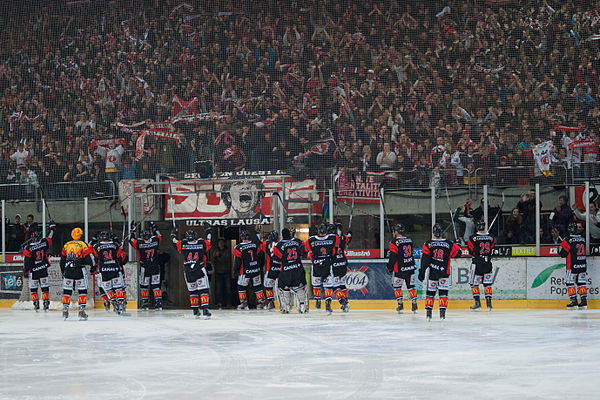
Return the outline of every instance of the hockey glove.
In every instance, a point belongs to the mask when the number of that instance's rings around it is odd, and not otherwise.
[[[426,268],[421,267],[419,270],[419,272],[418,277],[421,282],[424,282],[425,278],[425,272]]]

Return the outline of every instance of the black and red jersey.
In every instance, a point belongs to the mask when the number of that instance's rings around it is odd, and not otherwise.
[[[130,242],[132,246],[138,253],[138,258],[142,264],[149,263],[155,263],[158,259],[158,249],[163,238],[159,235],[154,235],[148,240],[138,239],[134,239]]]
[[[234,261],[234,267],[240,275],[247,275],[260,273],[264,260],[264,255],[262,250],[256,243],[249,241],[246,242],[243,242],[236,245],[233,251]]]
[[[351,233],[346,234],[336,235],[336,247],[335,251],[337,258],[345,258],[345,251],[350,243],[352,238]]]
[[[413,255],[413,243],[410,238],[402,236],[393,239],[389,245],[389,254],[388,271],[396,273],[414,271],[416,267]]]
[[[338,236],[334,234],[329,234],[325,236],[317,236],[319,235],[311,236],[305,243],[305,250],[311,260],[324,259],[331,259],[336,253],[336,249],[338,248],[340,240]]]
[[[496,238],[489,234],[485,233],[477,233],[470,237],[468,241],[468,248],[470,253],[472,257],[473,262],[490,262],[493,249],[496,243]]]
[[[211,247],[211,243],[203,239],[198,239],[193,241],[189,241],[186,239],[181,239],[183,240],[174,241],[174,245],[178,252],[183,255],[184,261],[183,266],[188,271],[190,271],[205,267],[208,253]]]
[[[264,263],[265,271],[268,272],[273,269],[274,270],[280,270],[281,266],[280,262],[273,257],[272,249],[278,244],[270,241],[262,241],[258,249],[264,254]]]
[[[92,245],[92,253],[96,259],[97,265],[101,273],[104,272],[116,272],[120,271],[121,265],[124,264],[126,257],[126,253],[119,247],[117,243],[110,241],[106,242],[102,241]]]
[[[289,240],[282,240],[273,247],[273,258],[281,264],[281,270],[282,272],[291,270],[297,268],[303,268],[301,254],[304,244],[300,239],[294,238]]]
[[[38,271],[44,268],[48,268],[50,264],[48,257],[48,251],[52,243],[52,239],[50,237],[46,237],[37,242],[31,242],[26,245],[23,251],[24,263],[24,270],[33,272]]]
[[[459,245],[447,239],[429,239],[423,246],[421,260],[422,265],[421,268],[430,268],[438,271],[446,275],[450,275],[450,259],[457,256],[462,251]]]
[[[559,255],[564,258],[566,258],[566,270],[577,269],[584,269],[587,267],[586,248],[586,243],[585,238],[581,235],[571,235],[563,240],[559,248]]]

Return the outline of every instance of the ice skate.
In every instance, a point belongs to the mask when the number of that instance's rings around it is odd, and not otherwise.
[[[441,309],[439,310],[440,314],[440,318],[441,320],[445,320],[446,314],[446,309]]]
[[[327,299],[326,302],[326,313],[327,311],[330,315],[332,312],[331,303],[331,299]]]
[[[69,316],[69,307],[68,305],[64,305],[62,315],[65,321]]]
[[[587,309],[587,298],[583,299],[582,298],[578,305],[578,308],[581,309]]]
[[[267,309],[267,305],[264,299],[260,299],[262,300],[259,300],[257,305],[257,309]]]
[[[43,308],[44,312],[48,312],[49,310],[50,301],[48,300],[44,300],[43,303]]]
[[[265,308],[265,309],[269,310],[273,310],[275,307],[274,300],[270,299],[272,300],[268,300],[267,304]]]
[[[404,308],[403,303],[402,301],[398,301],[397,303],[397,307],[396,310],[398,314],[401,314]]]
[[[307,312],[307,308],[305,303],[300,303],[298,308],[298,312],[301,314],[303,314]]]
[[[146,311],[150,310],[149,309],[149,303],[148,299],[142,299],[141,308],[141,310]]]
[[[155,305],[155,310],[158,311],[162,311],[163,309],[162,300],[156,300]]]
[[[570,303],[565,307],[569,310],[571,310],[576,309],[578,306],[576,299],[571,299]]]
[[[413,300],[412,301],[412,312],[416,314],[418,309],[418,307],[416,299],[415,299]]]
[[[103,303],[104,305],[105,311],[110,312],[110,305],[111,305],[110,301],[106,300],[105,299]]]
[[[193,314],[195,318],[199,318],[200,316],[200,309],[196,307],[194,307],[193,310]]]
[[[432,309],[427,309],[426,312],[426,318],[428,322],[431,321],[432,317]]]
[[[237,307],[237,310],[249,310],[248,303],[246,301],[242,301]]]
[[[321,299],[315,299],[315,308],[317,309],[321,309]]]
[[[33,301],[33,303],[34,309],[36,313],[39,312],[40,308],[39,300],[35,300],[37,301]]]
[[[88,316],[86,312],[85,311],[85,306],[80,306],[79,309],[78,316],[80,321],[84,321],[88,319]]]
[[[343,301],[343,305],[342,303],[341,310],[345,313],[349,312],[350,306],[348,299],[344,298]]]
[[[492,299],[491,297],[487,297],[486,300],[486,304],[488,311],[491,311],[493,309],[492,304]]]
[[[481,303],[479,299],[476,299],[474,305],[469,308],[473,311],[477,311],[481,309]]]
[[[208,308],[203,308],[202,311],[202,316],[206,319],[210,318],[212,314]]]

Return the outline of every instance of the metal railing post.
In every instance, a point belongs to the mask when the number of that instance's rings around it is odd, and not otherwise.
[[[431,187],[431,225],[432,229],[433,227],[436,223],[436,205],[435,200],[436,202],[435,192],[435,188],[433,187]]]
[[[131,226],[134,219],[133,220],[134,216],[133,214],[134,210],[134,198],[135,194],[134,187],[131,195],[128,199],[128,210],[127,214],[128,226],[128,230],[131,230]],[[127,246],[128,248],[128,256],[131,261],[134,261],[134,256],[133,247],[131,246]]]
[[[42,204],[42,235],[46,235],[47,230],[46,229],[46,206],[45,199],[41,198]]]
[[[381,201],[379,202],[380,206],[380,211],[379,209],[380,219],[379,229],[380,235],[380,258],[384,258],[385,256],[385,216],[384,203],[385,202]],[[381,195],[383,196],[384,195],[383,190],[382,191]]]
[[[591,221],[590,200],[590,182],[586,180],[585,185],[585,203],[584,203],[586,211],[586,222],[585,229],[586,249],[586,254],[590,255],[590,225]]]
[[[5,208],[6,202],[3,198],[1,201],[1,220],[2,228],[1,226],[2,250],[2,262],[6,262],[6,223],[5,219],[6,217]]]
[[[333,209],[334,205],[333,198],[333,193],[334,193],[333,189],[328,189],[329,200],[328,205],[329,203],[329,223],[333,224],[334,222]]]
[[[540,234],[540,188],[539,183],[535,183],[535,191],[536,195],[535,206],[536,212],[535,217],[536,233],[535,231],[536,249],[536,256],[540,256],[540,239],[541,241]]]
[[[88,243],[89,233],[89,225],[88,216],[89,218],[88,211],[88,197],[84,197],[84,239],[86,243]]]

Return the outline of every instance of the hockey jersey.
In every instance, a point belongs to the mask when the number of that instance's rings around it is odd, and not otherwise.
[[[186,271],[190,272],[195,271],[200,268],[204,268],[206,264],[207,254],[211,247],[211,243],[203,239],[199,239],[192,241],[188,241],[187,239],[184,239],[173,242],[178,252],[183,255],[184,261],[183,266]]]
[[[309,257],[314,263],[318,260],[330,260],[336,253],[336,249],[339,243],[339,239],[337,235],[333,234],[329,234],[325,236],[320,236],[316,235],[309,238],[305,244],[305,250]]]
[[[490,234],[484,233],[477,233],[470,237],[468,241],[468,248],[471,255],[473,263],[487,263],[491,261],[491,257],[493,249],[496,243],[496,238]]]
[[[388,271],[396,273],[414,271],[416,268],[413,256],[413,243],[411,239],[407,237],[402,236],[393,239],[389,245],[389,252]]]
[[[133,248],[136,249],[141,264],[152,263],[157,262],[158,258],[158,249],[162,240],[162,238],[160,234],[151,237],[148,241],[141,239],[134,239],[130,242]]]
[[[48,257],[48,251],[52,243],[52,239],[50,237],[46,237],[37,242],[31,242],[26,245],[23,251],[24,263],[24,271],[28,271],[35,272],[49,267],[50,265]]]
[[[253,275],[259,273],[263,265],[262,258],[264,255],[260,247],[254,242],[246,241],[248,242],[243,242],[236,245],[233,251],[234,259],[234,267],[240,275]]]
[[[101,273],[108,272],[116,272],[120,271],[120,267],[124,262],[126,255],[124,251],[119,247],[117,243],[110,241],[106,242],[102,241],[92,245],[92,253],[96,259],[98,268]]]
[[[447,276],[450,274],[450,259],[457,256],[461,250],[460,246],[450,240],[444,239],[429,239],[423,246],[421,260],[421,269],[428,268],[434,269]]]
[[[269,272],[270,270],[279,271],[281,267],[280,261],[274,257],[272,252],[277,243],[273,243],[266,240],[261,242],[259,249],[264,255],[264,264],[266,272]]]
[[[559,248],[559,255],[564,258],[566,258],[566,270],[577,269],[584,269],[587,267],[586,250],[586,243],[585,238],[581,235],[572,235],[563,240]]]
[[[304,243],[299,239],[294,238],[290,240],[282,240],[276,244],[276,245],[273,249],[273,258],[277,260],[281,265],[282,272],[298,268],[303,268],[301,258],[301,253]]]

